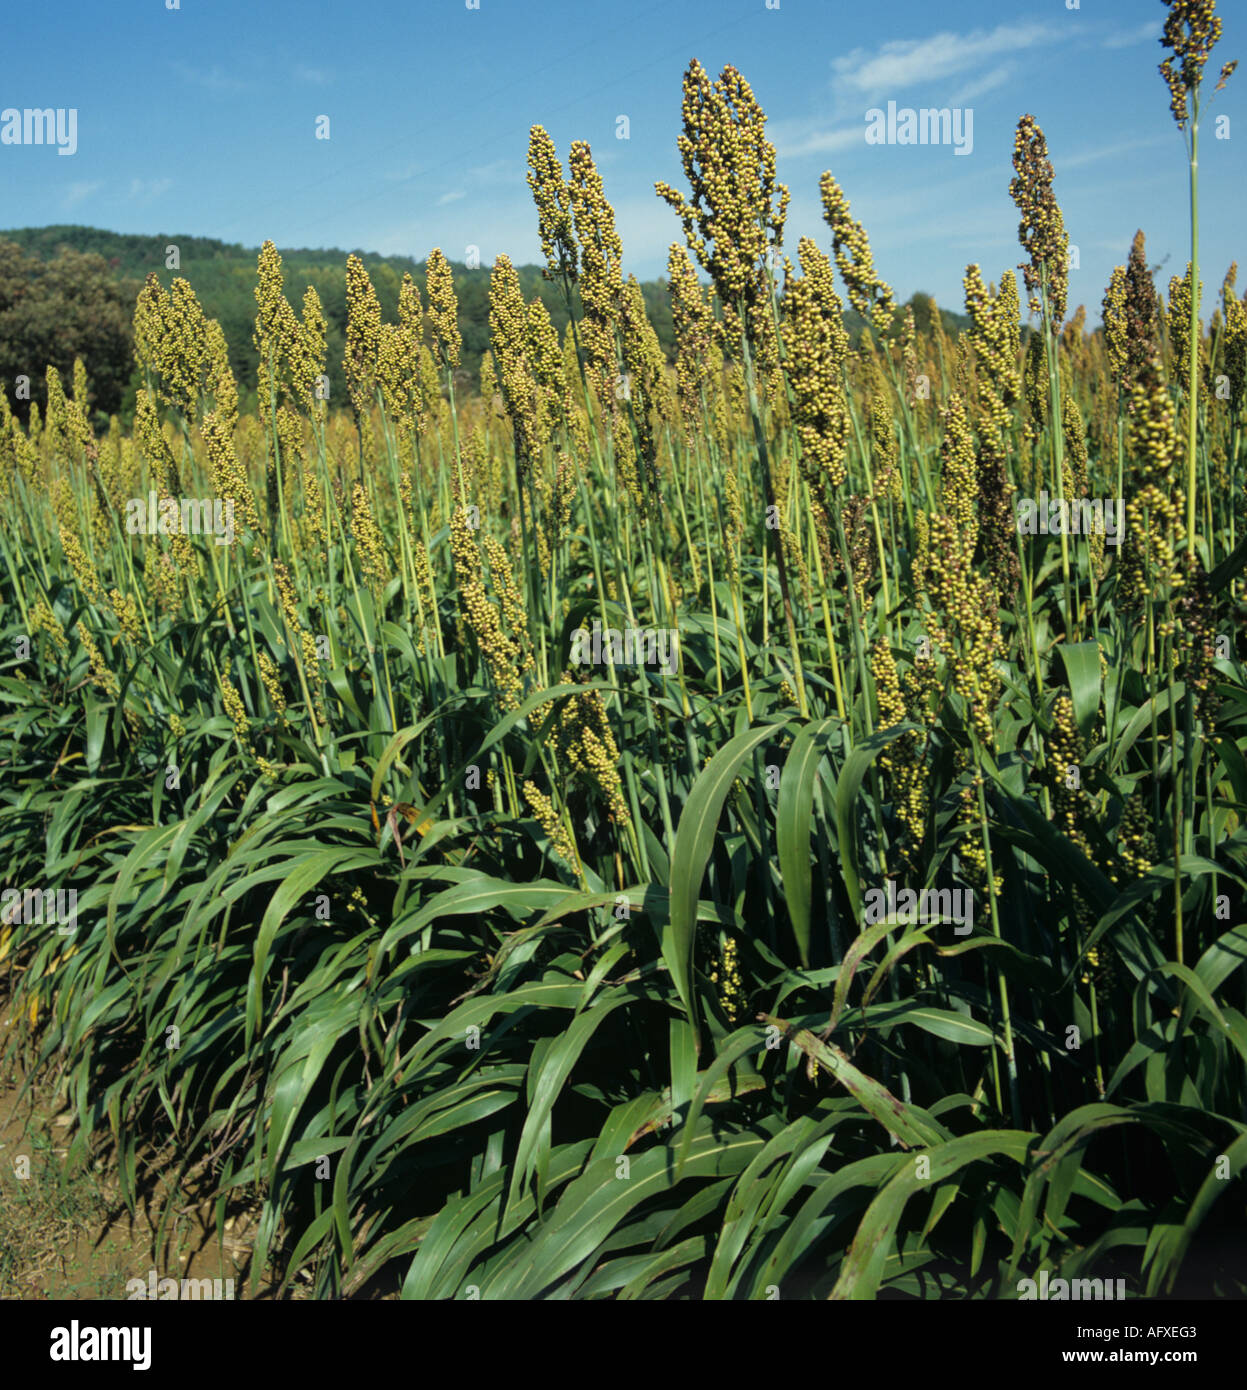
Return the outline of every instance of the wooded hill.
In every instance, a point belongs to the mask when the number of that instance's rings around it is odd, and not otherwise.
[[[87,226],[64,225],[0,231],[0,240],[16,244],[27,256],[49,264],[66,247],[79,254],[99,255],[130,306],[147,274],[154,271],[166,287],[179,275],[190,281],[207,315],[221,322],[229,346],[231,362],[244,395],[255,388],[256,366],[252,337],[256,308],[254,296],[258,250],[209,238],[178,234],[143,235],[118,233]],[[328,352],[332,400],[345,398],[341,364],[346,324],[346,249],[281,248],[286,295],[297,312],[308,284],[317,290],[329,326]],[[452,260],[463,342],[462,367],[466,389],[477,389],[481,357],[489,342],[489,265],[473,269]],[[387,321],[394,321],[403,275],[411,273],[425,299],[424,262],[407,256],[385,255],[354,249],[367,267]],[[544,279],[540,265],[516,267],[525,299],[540,296],[561,336],[566,326],[567,312],[560,286]],[[666,280],[642,282],[647,312],[668,358],[674,353],[673,326]],[[930,322],[930,297],[916,293],[911,299],[920,331]],[[946,330],[954,335],[969,322],[964,316],[941,310]],[[864,321],[848,310],[844,320],[854,342]],[[166,266],[170,246],[178,247],[178,269]],[[120,403],[124,415],[133,401],[133,386]]]

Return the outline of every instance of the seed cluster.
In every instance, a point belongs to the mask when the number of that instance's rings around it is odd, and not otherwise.
[[[429,255],[426,266],[426,288],[429,302],[428,315],[433,351],[445,369],[452,370],[459,365],[462,341],[458,320],[458,303],[453,283],[453,275],[450,265],[440,248],[435,248]]]
[[[978,405],[987,428],[998,441],[1012,420],[1012,410],[1021,393],[1019,302],[1015,278],[1010,271],[1002,276],[999,294],[984,285],[979,265],[968,266],[964,282],[967,312],[973,322],[971,339],[977,365]]]
[[[687,443],[691,448],[695,426],[705,391],[711,379],[712,366],[709,355],[715,331],[713,310],[685,250],[676,243],[670,246],[668,261],[670,293],[676,345],[676,368],[679,403]]]
[[[613,416],[617,409],[616,386],[619,369],[616,335],[621,313],[623,287],[621,266],[622,244],[615,229],[614,212],[605,195],[603,184],[587,142],[575,141],[569,148],[570,198],[581,261],[578,286],[583,307],[582,342],[587,357],[586,370],[603,411]]]
[[[1127,542],[1123,549],[1123,572],[1119,591],[1127,602],[1139,606],[1150,593],[1156,602],[1181,586],[1184,576],[1175,551],[1185,536],[1184,514],[1178,478],[1179,438],[1176,427],[1176,407],[1164,381],[1162,363],[1154,357],[1137,380],[1132,393],[1128,447],[1135,462],[1127,508]]]
[[[530,132],[527,181],[537,207],[539,235],[543,251],[547,261],[546,276],[552,279],[563,278],[573,282],[578,278],[578,250],[573,230],[571,193],[564,176],[552,139],[542,126],[534,125]]]
[[[1022,216],[1019,226],[1019,241],[1031,259],[1021,265],[1033,313],[1042,313],[1041,289],[1046,285],[1047,304],[1054,332],[1059,328],[1065,317],[1069,267],[1069,241],[1062,214],[1053,190],[1054,170],[1049,159],[1045,137],[1034,117],[1028,114],[1019,123],[1015,138],[1013,161],[1016,174],[1010,185],[1010,193]]]
[[[775,147],[765,137],[766,118],[743,74],[729,64],[714,83],[695,59],[685,72],[682,101],[683,132],[676,141],[692,195],[690,199],[663,181],[656,184],[656,191],[680,216],[690,251],[713,282],[723,313],[724,332],[733,339],[746,330],[761,369],[768,370],[775,364],[774,331],[770,313],[768,258],[781,249],[789,199],[788,189],[776,181]]]
[[[134,323],[135,358],[140,367],[146,366],[159,380],[157,390],[161,400],[175,407],[186,421],[195,417],[210,361],[206,319],[189,282],[179,276],[166,293],[154,272],[148,275],[137,302]]]
[[[1169,300],[1167,312],[1167,325],[1171,351],[1175,359],[1175,377],[1184,390],[1189,379],[1191,359],[1192,266],[1188,261],[1184,277],[1171,277],[1169,287]],[[1202,300],[1202,281],[1197,292],[1197,298]]]
[[[373,400],[381,341],[381,309],[370,277],[361,259],[353,254],[348,257],[346,277],[347,319],[344,365],[348,393],[357,419],[368,411]]]
[[[1159,71],[1170,91],[1170,109],[1178,128],[1183,130],[1191,118],[1189,99],[1200,88],[1204,68],[1222,32],[1222,21],[1215,11],[1215,0],[1167,0],[1169,8],[1160,42],[1170,53],[1159,66]],[[1217,89],[1221,89],[1238,64],[1235,60],[1222,67]]]
[[[709,972],[709,980],[716,988],[718,1001],[731,1027],[735,1027],[741,1014],[743,990],[738,958],[738,948],[735,938],[729,934],[725,934],[721,951],[715,964]]]
[[[871,321],[877,334],[886,334],[891,331],[895,310],[892,290],[876,273],[866,231],[861,223],[851,218],[849,200],[828,170],[821,177],[820,192],[825,220],[833,233],[833,248],[837,266],[846,284],[850,302],[857,312]]]
[[[783,311],[788,347],[786,370],[794,397],[793,416],[801,446],[802,470],[821,495],[824,488],[838,489],[844,480],[850,420],[843,384],[849,337],[844,327],[841,301],[835,290],[830,261],[810,238],[802,238],[797,249],[802,274],[789,273],[784,280]]]

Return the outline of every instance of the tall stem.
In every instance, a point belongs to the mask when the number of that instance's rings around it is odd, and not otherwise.
[[[1197,189],[1198,181],[1198,135],[1199,101],[1197,92],[1193,95],[1189,171],[1189,186],[1191,233],[1191,270],[1189,348],[1187,456],[1187,529],[1188,547],[1194,552],[1195,543],[1197,420],[1196,406],[1198,385],[1199,321],[1199,234]]]
[[[778,514],[770,510],[776,506],[769,464],[769,454],[759,407],[756,371],[748,340],[748,327],[743,304],[738,309],[742,326],[741,343],[749,406],[756,446],[762,469],[768,520]],[[802,719],[809,718],[803,670],[792,610],[786,565],[781,538],[777,526],[771,533],[779,581],[789,644],[792,655],[798,705]]]

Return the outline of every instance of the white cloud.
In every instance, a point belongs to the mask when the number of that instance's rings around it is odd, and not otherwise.
[[[201,69],[182,62],[175,62],[173,66],[180,80],[215,92],[232,92],[245,90],[254,86],[252,82],[237,77],[227,72],[218,64],[209,69]]]
[[[1014,75],[1013,64],[1004,63],[986,72],[966,85],[951,100],[949,104],[954,107],[962,107],[981,96],[1006,84]]]
[[[518,162],[509,158],[495,160],[487,164],[471,167],[467,171],[470,177],[481,182],[492,185],[503,184],[526,184],[523,160]]]
[[[974,71],[984,62],[1001,55],[1016,56],[1029,49],[1064,38],[1066,34],[1046,26],[1032,23],[1001,25],[990,31],[976,30],[962,35],[948,30],[923,39],[887,41],[873,52],[860,47],[831,61],[838,91],[867,98],[896,93],[912,86]]]
[[[522,187],[526,185],[524,164],[522,158],[517,166],[515,161],[499,159],[490,163],[458,170],[459,175],[474,185],[493,187],[512,185]],[[430,164],[411,162],[386,172],[382,176],[389,182],[404,182],[434,173],[459,161],[448,159]],[[453,196],[448,196],[447,201],[455,200]],[[459,192],[458,197],[466,196]]]
[[[1160,40],[1162,27],[1159,21],[1149,21],[1142,25],[1110,36],[1103,41],[1102,47],[1109,49],[1129,47],[1148,40]]]
[[[441,195],[436,201],[436,206],[444,206],[459,200],[463,199],[466,195],[463,190],[454,190]]]
[[[796,158],[807,155],[836,153],[865,143],[865,122],[853,127],[829,128],[822,122],[808,121],[776,121],[768,123],[767,136],[774,143],[779,158]]]
[[[296,81],[312,85],[322,86],[330,84],[333,80],[332,74],[326,69],[312,67],[300,64],[295,67],[293,75]]]
[[[1104,159],[1114,158],[1143,149],[1172,142],[1162,136],[1149,139],[1123,142],[1053,160],[1058,175],[1063,170],[1074,168]]]
[[[64,208],[69,209],[74,207],[90,198],[104,186],[103,181],[76,181],[68,184],[62,201]]]
[[[148,180],[137,178],[131,180],[129,192],[131,198],[147,201],[156,198],[169,190],[173,185],[173,180],[168,177]]]

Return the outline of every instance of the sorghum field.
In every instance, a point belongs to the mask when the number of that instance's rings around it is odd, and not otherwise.
[[[235,1201],[262,1201],[250,1274],[338,1298],[387,1280],[408,1299],[1017,1298],[1034,1277],[1123,1279],[1129,1294],[1247,1295],[1247,902],[1247,694],[1243,610],[1247,313],[1231,267],[1198,318],[1199,254],[1157,294],[1142,232],[1122,226],[1122,263],[1104,290],[1102,330],[1067,301],[1068,238],[1040,120],[1022,114],[999,192],[1018,206],[1020,264],[965,267],[966,333],[900,311],[836,178],[821,178],[826,236],[784,244],[786,203],[761,109],[741,72],[691,63],[673,122],[687,186],[656,186],[687,232],[668,260],[676,361],[661,352],[590,148],[531,129],[527,169],[549,273],[572,314],[563,339],[502,255],[491,268],[490,343],[476,392],[455,388],[461,345],[453,270],[437,251],[387,323],[363,262],[347,261],[346,401],[326,401],[326,322],[316,292],[286,283],[272,242],[258,256],[254,339],[259,409],[244,415],[222,337],[186,279],[150,276],[133,309],[143,379],[132,429],[92,430],[88,373],[47,374],[47,409],[22,422],[0,394],[0,850],[9,883],[77,893],[71,932],[7,900],[0,961],[17,1016],[7,1044],[70,1097],[78,1152],[110,1146],[131,1204],[153,1163],[212,1193],[221,1230]],[[1170,4],[1166,71],[1178,141],[1214,96],[1212,4]],[[182,499],[209,499],[214,526],[184,527]],[[843,319],[851,307],[871,325],[853,347]]]

